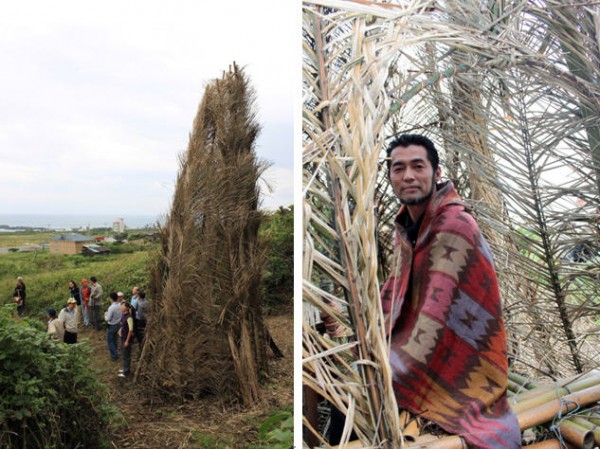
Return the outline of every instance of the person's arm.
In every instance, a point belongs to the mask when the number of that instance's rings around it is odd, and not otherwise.
[[[62,325],[64,329],[65,316],[65,313],[64,309],[60,309],[62,310],[59,313],[58,318],[57,322],[58,320]]]
[[[55,320],[54,319],[57,340],[62,342],[64,340],[64,336],[65,330],[64,323],[59,319]]]

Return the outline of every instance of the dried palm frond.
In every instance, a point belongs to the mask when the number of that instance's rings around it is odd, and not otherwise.
[[[193,397],[211,393],[230,399],[238,398],[247,405],[257,400],[259,381],[267,372],[265,332],[261,309],[262,297],[261,282],[265,258],[265,245],[257,234],[263,215],[258,209],[259,194],[257,183],[266,166],[255,159],[254,147],[259,128],[253,108],[254,95],[242,70],[235,65],[223,77],[208,84],[197,114],[186,154],[182,157],[172,208],[162,232],[162,247],[153,270],[153,312],[148,324],[147,339],[136,376],[149,382],[150,391],[180,397]]]
[[[382,152],[387,137],[404,132],[419,132],[430,136],[440,148],[445,172],[471,207],[494,250],[505,308],[511,360],[517,368],[555,376],[588,369],[600,363],[593,345],[597,345],[600,289],[598,221],[600,217],[598,143],[600,78],[598,33],[600,10],[596,3],[533,2],[490,2],[488,7],[468,1],[379,3],[374,1],[304,1],[303,122],[304,248],[303,261],[305,320],[303,340],[304,358],[303,382],[347,414],[347,425],[366,446],[379,447],[400,442],[387,362],[388,351],[379,310],[379,284],[388,271],[393,216],[398,206],[390,194]],[[338,322],[340,338],[332,340],[313,331],[321,315],[334,316]]]

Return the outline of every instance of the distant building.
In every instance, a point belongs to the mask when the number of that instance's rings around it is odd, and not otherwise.
[[[82,254],[86,256],[102,255],[106,255],[110,253],[110,249],[96,244],[88,244],[83,246]]]
[[[160,239],[160,234],[157,232],[153,233],[149,233],[144,236],[145,240],[149,242],[154,242]]]
[[[84,244],[95,240],[92,238],[81,234],[73,233],[68,233],[54,237],[50,243],[50,252],[58,254],[78,254],[82,252]]]
[[[125,223],[123,218],[118,218],[117,220],[113,222],[112,228],[114,232],[119,233],[124,233],[126,228]]]

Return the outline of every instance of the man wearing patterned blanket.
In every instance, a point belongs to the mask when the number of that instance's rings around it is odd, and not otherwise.
[[[441,171],[436,147],[428,138],[413,133],[397,137],[388,147],[388,174],[395,193],[402,204],[395,220],[396,230],[394,240],[396,263],[382,289],[381,295],[388,335],[391,331],[391,362],[394,389],[399,406],[436,423],[446,431],[463,437],[472,449],[521,448],[520,432],[516,418],[509,408],[506,397],[508,367],[505,330],[502,320],[499,291],[491,252],[476,223],[459,197],[450,181],[440,182]]]

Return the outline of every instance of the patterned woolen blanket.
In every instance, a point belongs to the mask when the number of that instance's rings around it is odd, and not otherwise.
[[[397,255],[400,261],[382,288],[382,303],[391,335],[391,349],[390,360],[393,373],[393,385],[399,406],[434,422],[450,433],[462,436],[472,448],[521,448],[520,433],[516,419],[506,401],[507,371],[506,336],[501,316],[500,298],[491,253],[472,216],[467,213],[451,182],[439,186],[425,213],[414,251],[403,235],[403,228],[397,224],[395,243]],[[398,214],[407,213],[403,206]],[[404,298],[408,289],[411,297]]]

